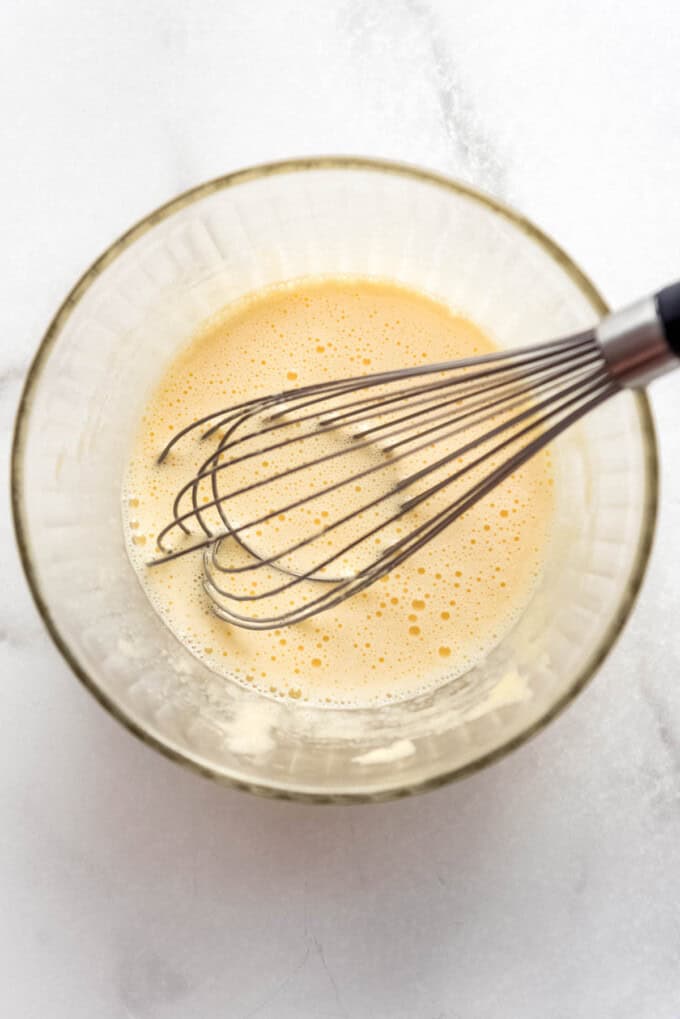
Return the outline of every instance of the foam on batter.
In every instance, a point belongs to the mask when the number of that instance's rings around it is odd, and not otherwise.
[[[510,629],[528,603],[539,577],[550,531],[553,503],[550,452],[541,453],[391,574],[342,605],[294,626],[262,631],[245,630],[218,619],[202,586],[202,558],[197,553],[149,570],[157,534],[170,519],[173,497],[197,466],[184,460],[181,445],[161,467],[154,461],[175,430],[219,408],[298,385],[485,353],[495,349],[489,339],[473,324],[432,299],[403,287],[361,278],[312,279],[260,292],[230,307],[208,322],[168,366],[144,411],[131,454],[124,495],[124,524],[131,561],[154,608],[179,640],[214,671],[275,697],[324,705],[372,705],[421,694],[465,672],[487,654]]]

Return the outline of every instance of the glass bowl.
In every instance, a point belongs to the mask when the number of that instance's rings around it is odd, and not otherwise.
[[[219,307],[257,288],[309,275],[350,273],[397,281],[440,298],[479,324],[503,348],[584,329],[607,310],[588,279],[553,242],[518,214],[467,186],[414,168],[366,160],[333,158],[290,161],[239,172],[197,187],[154,212],[109,247],[77,283],[57,313],[31,366],[18,412],[12,462],[13,503],[18,543],[29,583],[50,634],[76,674],[111,713],[151,746],[215,779],[262,794],[320,801],[380,800],[429,788],[478,768],[522,742],[556,714],[591,677],[620,631],[639,586],[651,543],[657,494],[655,439],[645,395],[623,392],[556,442],[556,524],[544,574],[522,619],[481,664],[428,696],[373,709],[323,709],[278,702],[215,675],[177,642],[147,601],[126,555],[121,518],[121,482],[129,445],[147,393],[176,349]]]

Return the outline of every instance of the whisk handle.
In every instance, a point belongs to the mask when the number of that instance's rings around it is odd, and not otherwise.
[[[656,300],[659,316],[663,325],[666,340],[676,356],[680,358],[680,281],[666,287],[656,294]]]

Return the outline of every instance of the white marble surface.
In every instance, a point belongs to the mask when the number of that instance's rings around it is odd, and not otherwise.
[[[668,378],[653,391],[663,459],[663,496],[655,551],[638,605],[622,639],[593,684],[560,720],[509,759],[466,782],[414,800],[367,808],[317,808],[264,801],[222,790],[158,757],[117,726],[75,681],[41,627],[19,568],[6,499],[0,523],[0,669],[2,688],[0,759],[0,1015],[9,1019],[331,1019],[647,1019],[676,1019],[680,1012],[680,582],[680,419],[678,378]],[[675,0],[625,4],[620,0],[437,0],[298,0],[4,0],[0,7],[2,274],[0,365],[0,453],[6,472],[11,424],[24,370],[55,306],[71,283],[111,239],[154,206],[200,180],[255,162],[308,153],[361,153],[412,161],[471,180],[521,208],[562,242],[614,303],[679,276],[680,8]]]

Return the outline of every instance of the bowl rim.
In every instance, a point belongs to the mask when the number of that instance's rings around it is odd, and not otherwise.
[[[10,462],[10,491],[15,536],[24,573],[35,605],[55,646],[78,679],[111,716],[147,745],[172,760],[223,785],[272,798],[319,803],[352,803],[384,801],[431,790],[475,772],[499,760],[543,729],[573,701],[604,661],[624,627],[640,589],[652,546],[658,506],[658,457],[656,437],[649,401],[644,391],[634,390],[635,403],[644,449],[645,488],[643,518],[631,571],[616,611],[601,640],[567,690],[541,718],[497,748],[468,763],[412,784],[400,784],[375,792],[362,790],[321,792],[310,789],[291,789],[272,783],[248,782],[206,765],[167,744],[137,723],[100,688],[95,678],[81,665],[66,638],[60,631],[44,597],[29,549],[29,534],[23,486],[23,457],[32,405],[45,364],[69,315],[97,277],[127,248],[157,224],[208,195],[247,182],[279,174],[326,170],[367,171],[402,177],[439,187],[474,201],[502,216],[539,245],[571,279],[601,316],[610,310],[592,281],[552,238],[514,208],[473,186],[450,177],[406,163],[355,156],[317,156],[264,163],[223,175],[184,191],[152,211],[117,238],[89,266],[67,294],[51,320],[28,369],[15,415]]]

